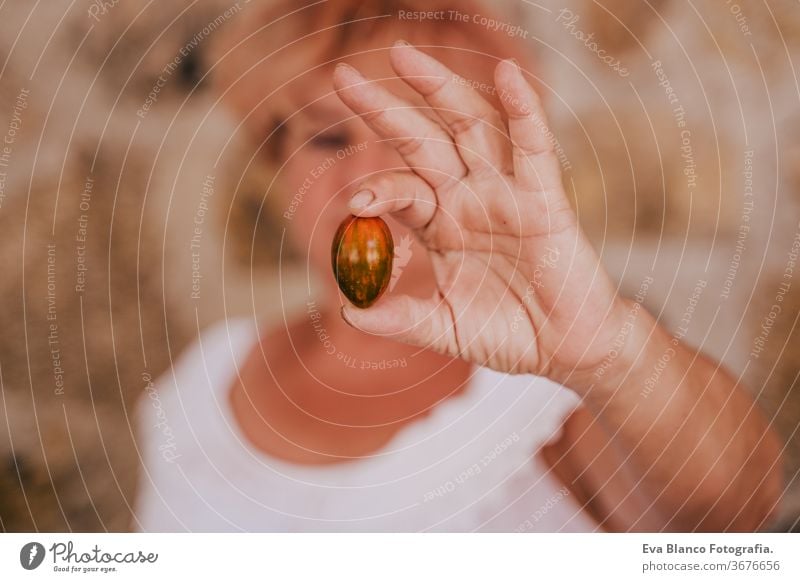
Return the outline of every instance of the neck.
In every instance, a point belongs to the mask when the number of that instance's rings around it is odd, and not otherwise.
[[[327,345],[320,341],[319,326],[309,334],[307,320],[288,331],[282,327],[262,340],[265,346],[285,345],[285,350],[255,348],[243,366],[240,380],[231,390],[231,402],[238,421],[253,445],[267,453],[298,463],[330,463],[369,455],[384,446],[401,428],[424,417],[441,401],[462,391],[468,382],[472,366],[465,362],[365,334],[349,327],[339,317],[329,313],[320,318],[331,343]],[[332,354],[330,344],[336,346]]]

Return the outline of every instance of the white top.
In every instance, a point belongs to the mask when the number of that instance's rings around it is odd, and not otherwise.
[[[593,531],[598,527],[536,453],[546,441],[558,436],[565,417],[580,403],[576,394],[539,376],[507,375],[477,366],[465,391],[442,402],[429,415],[402,428],[384,448],[367,458],[324,466],[299,465],[277,459],[255,448],[240,430],[227,399],[238,369],[258,340],[258,326],[248,319],[225,320],[204,332],[142,400],[137,411],[139,445],[144,464],[135,511],[135,527],[141,531],[259,531],[266,532],[321,531],[413,532],[420,531]]]

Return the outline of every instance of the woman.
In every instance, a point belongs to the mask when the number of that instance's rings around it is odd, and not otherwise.
[[[620,297],[579,226],[564,191],[553,138],[529,74],[508,56],[526,62],[518,47],[486,24],[490,18],[483,6],[409,1],[368,3],[346,0],[295,8],[289,3],[241,17],[220,40],[212,74],[221,99],[240,119],[278,175],[269,196],[277,196],[289,242],[304,252],[316,278],[304,313],[260,333],[250,321],[226,321],[206,332],[159,383],[159,407],[142,407],[145,476],[137,510],[138,527],[143,530],[432,531],[756,530],[772,518],[780,492],[780,446],[751,399],[720,366],[670,335],[635,301]],[[330,244],[339,222],[349,214],[385,217],[404,251],[395,289],[367,310],[343,305],[330,271]],[[170,427],[171,443],[149,428],[158,418]],[[670,357],[655,383],[651,376],[665,353]]]

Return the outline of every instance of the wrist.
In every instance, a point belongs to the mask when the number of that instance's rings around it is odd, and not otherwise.
[[[605,357],[590,369],[574,375],[568,385],[586,400],[607,401],[622,389],[632,387],[641,391],[645,380],[651,373],[663,352],[670,350],[676,351],[678,346],[673,346],[656,321],[639,302],[621,298],[610,332],[606,335],[611,338]]]

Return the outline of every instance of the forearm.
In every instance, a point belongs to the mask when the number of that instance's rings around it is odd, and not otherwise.
[[[667,529],[753,530],[761,527],[774,509],[781,490],[780,446],[755,403],[728,373],[718,365],[668,334],[645,310],[641,308],[618,356],[603,374],[576,378],[572,387],[582,395],[587,406],[609,433],[612,443],[626,459],[624,465],[630,481],[652,500],[652,510],[661,516]]]

